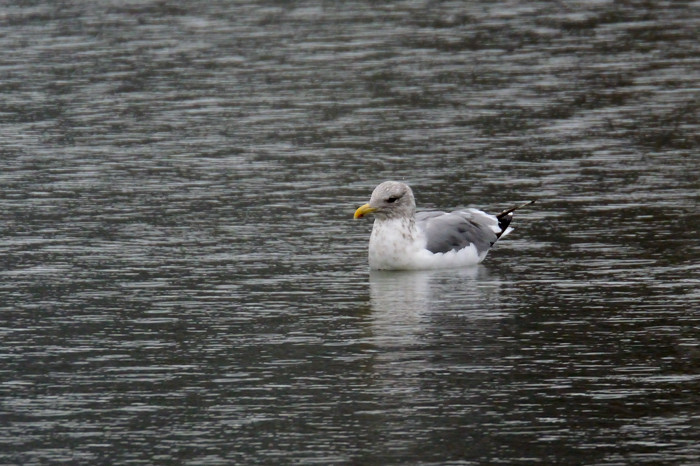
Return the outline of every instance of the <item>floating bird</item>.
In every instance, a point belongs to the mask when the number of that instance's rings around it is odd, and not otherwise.
[[[534,203],[532,201],[493,215],[471,208],[451,212],[435,211],[416,212],[415,198],[410,187],[402,182],[386,181],[376,187],[371,196],[370,202],[360,207],[355,211],[354,218],[358,219],[370,214],[374,215],[375,219],[369,243],[369,265],[372,270],[405,270],[434,269],[469,266],[477,264],[484,260],[489,250],[498,239],[508,234],[512,229],[509,225],[516,209]]]

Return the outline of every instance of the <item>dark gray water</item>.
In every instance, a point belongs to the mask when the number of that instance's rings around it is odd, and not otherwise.
[[[699,153],[700,11],[697,2],[222,2],[5,2],[0,12],[0,463],[357,464],[695,464],[700,456],[700,158]],[[354,211],[385,178],[411,183],[421,207],[477,206],[494,212],[529,198],[539,202],[515,217],[516,230],[474,269],[408,273],[369,273],[365,258],[371,223],[351,220]]]

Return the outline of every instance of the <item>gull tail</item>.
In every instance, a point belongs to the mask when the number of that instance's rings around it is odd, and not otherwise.
[[[498,220],[498,224],[501,230],[501,233],[497,235],[499,238],[508,234],[513,229],[509,225],[513,217],[513,212],[518,209],[535,203],[535,200],[532,200],[520,205],[511,208],[503,211],[495,216]]]

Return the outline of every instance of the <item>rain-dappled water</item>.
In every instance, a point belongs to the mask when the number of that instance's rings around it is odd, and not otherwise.
[[[700,286],[698,108],[700,6],[695,2],[183,2],[117,1],[15,2],[0,7],[0,381],[0,464],[84,463],[287,464],[518,464],[694,464],[700,455]],[[513,231],[478,268],[408,273],[369,273],[365,257],[371,223],[351,220],[354,211],[385,178],[410,182],[420,208],[474,206],[494,212],[532,198],[538,203],[517,213]]]

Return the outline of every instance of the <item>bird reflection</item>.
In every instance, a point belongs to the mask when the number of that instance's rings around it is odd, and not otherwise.
[[[457,302],[465,299],[465,293],[469,298],[470,302],[474,302],[474,293],[479,293],[481,288],[474,281],[483,279],[488,275],[484,267],[473,267],[459,270],[441,271],[433,270],[397,272],[371,271],[369,279],[372,316],[373,342],[378,346],[386,348],[393,347],[407,349],[419,343],[423,335],[430,331],[431,321],[431,309],[442,308],[450,302]]]
[[[491,353],[482,351],[484,347],[492,345],[494,332],[498,332],[498,319],[493,319],[494,312],[499,312],[500,289],[502,282],[489,276],[486,268],[480,266],[458,270],[391,272],[372,271],[370,275],[371,335],[368,340],[376,353],[373,357],[377,388],[388,397],[384,402],[388,404],[408,402],[404,396],[415,396],[424,384],[431,384],[431,374],[450,366],[456,372],[467,371],[473,379],[472,371],[486,362],[480,359]]]

